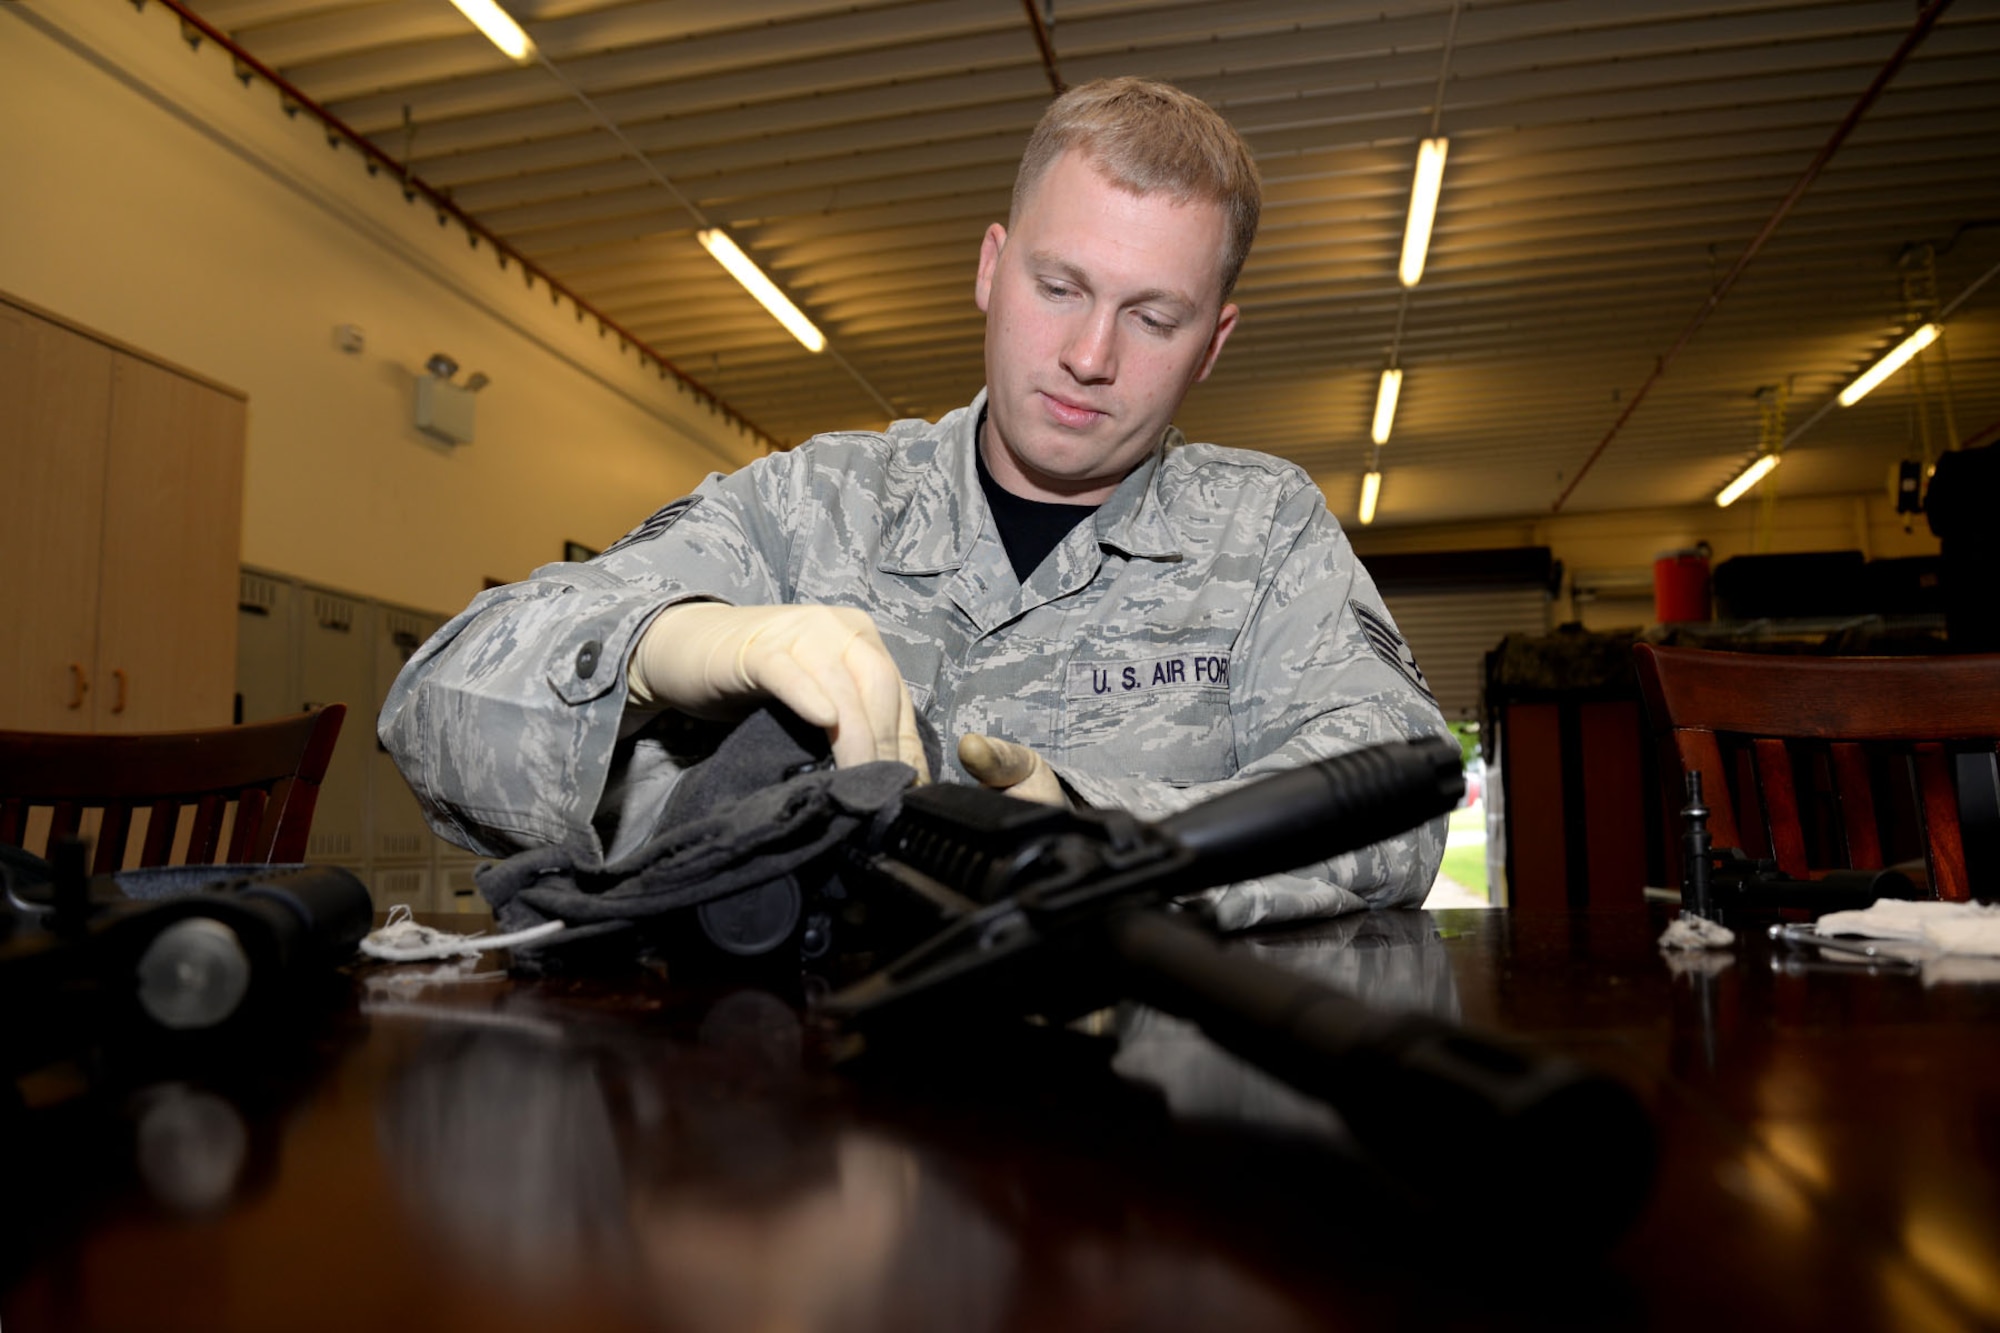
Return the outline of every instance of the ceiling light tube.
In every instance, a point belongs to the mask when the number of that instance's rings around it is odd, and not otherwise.
[[[1399,278],[1404,287],[1415,287],[1423,273],[1433,226],[1449,140],[1441,137],[1421,140],[1412,186],[1409,211],[1399,267]]]
[[[1927,323],[1911,334],[1837,395],[1841,407],[1851,406],[1860,400],[1937,338],[1942,330],[1937,323]]]
[[[516,21],[493,0],[451,0],[456,8],[509,57],[518,62],[527,60],[534,49],[532,42]]]
[[[1391,368],[1383,370],[1378,389],[1378,395],[1371,430],[1371,440],[1378,446],[1386,444],[1389,438],[1399,397],[1403,373],[1400,369]]]
[[[1762,454],[1716,496],[1717,507],[1726,508],[1774,469],[1780,461],[1780,455],[1773,453]]]
[[[711,255],[796,338],[810,351],[817,353],[825,348],[825,337],[735,243],[726,233],[716,228],[700,230],[697,237]]]
[[[1359,508],[1359,523],[1364,526],[1371,524],[1374,520],[1381,486],[1382,472],[1372,469],[1363,474]]]

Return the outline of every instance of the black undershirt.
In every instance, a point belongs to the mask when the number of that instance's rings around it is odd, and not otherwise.
[[[983,415],[980,432],[975,435],[975,452],[980,483],[1018,581],[1024,585],[1037,567],[1076,525],[1094,513],[1096,505],[1047,502],[1024,498],[1007,491],[991,476],[978,443],[983,436]]]

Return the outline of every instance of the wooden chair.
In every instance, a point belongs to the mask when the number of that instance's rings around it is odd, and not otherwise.
[[[112,735],[0,732],[0,844],[24,848],[32,808],[50,807],[48,842],[77,833],[85,809],[102,809],[92,873],[112,873],[123,866],[135,812],[149,811],[138,865],[164,866],[173,853],[183,806],[195,809],[184,859],[189,864],[233,863],[279,863],[303,861],[318,793],[345,715],[345,705],[331,704],[291,717],[212,730]],[[226,815],[232,801],[236,814],[225,850],[220,842]]]
[[[1875,869],[1922,855],[1936,897],[1960,902],[1972,896],[1961,826],[1989,831],[2000,823],[2000,810],[1993,810],[1996,738],[2000,738],[2000,654],[1903,658],[1808,658],[1641,646],[1635,647],[1635,662],[1645,701],[1666,753],[1677,755],[1682,770],[1701,772],[1712,843],[1776,861],[1785,876],[1802,880],[1833,868]],[[1678,844],[1681,783],[1669,786],[1669,844]]]

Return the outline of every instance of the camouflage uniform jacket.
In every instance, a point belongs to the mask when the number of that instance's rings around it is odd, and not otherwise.
[[[557,842],[611,858],[649,838],[676,778],[697,757],[627,704],[624,670],[639,634],[663,607],[694,598],[740,604],[819,603],[857,607],[871,613],[920,713],[951,749],[960,733],[983,732],[1033,746],[1084,800],[1158,817],[1239,782],[1372,742],[1443,731],[1443,722],[1376,591],[1316,488],[1298,467],[1263,454],[1183,441],[1176,430],[1020,584],[977,482],[974,436],[985,398],[936,422],[898,421],[885,433],[833,433],[704,482],[589,563],[547,565],[524,582],[484,593],[413,656],[388,696],[378,727],[439,834],[490,856]],[[1216,913],[1226,927],[1423,900],[1442,856],[1443,820],[1372,848],[1216,892]],[[950,758],[940,780],[969,780]]]

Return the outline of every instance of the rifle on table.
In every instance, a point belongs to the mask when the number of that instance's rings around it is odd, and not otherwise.
[[[1458,746],[1440,737],[1365,748],[1251,783],[1155,823],[1116,810],[1062,810],[967,786],[925,786],[906,795],[901,813],[860,859],[872,881],[930,906],[944,923],[937,933],[882,969],[833,995],[822,1008],[875,1048],[964,1039],[982,1025],[1034,1016],[1059,1023],[1127,997],[1192,1020],[1220,1045],[1335,1108],[1358,1145],[1399,1181],[1434,1199],[1490,1190],[1607,1238],[1636,1214],[1650,1184],[1655,1152],[1651,1120],[1625,1085],[1571,1060],[1508,1046],[1424,1014],[1384,1012],[1302,975],[1225,948],[1172,901],[1208,888],[1292,868],[1375,843],[1452,809],[1464,793]]]

